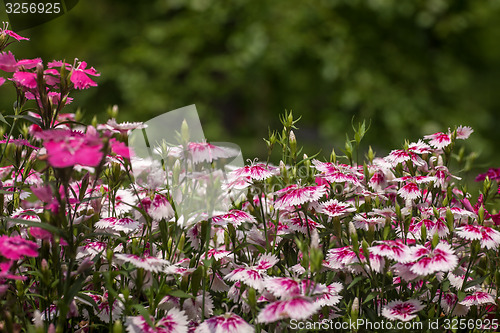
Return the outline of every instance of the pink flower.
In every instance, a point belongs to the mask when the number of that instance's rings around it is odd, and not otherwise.
[[[385,240],[383,241],[377,241],[375,245],[369,248],[370,253],[376,254],[382,256],[383,256],[396,261],[400,263],[405,263],[411,260],[410,256],[411,252],[410,248],[401,241],[395,240]]]
[[[88,75],[96,76],[100,76],[100,74],[96,72],[95,68],[86,69],[87,63],[83,61],[78,64],[78,65],[73,71],[70,78],[71,81],[74,85],[76,89],[86,89],[92,86],[97,86],[97,83],[90,79]]]
[[[329,292],[326,286],[320,283],[316,283],[310,280],[297,280],[292,278],[284,277],[272,277],[265,280],[265,288],[275,296],[284,299],[292,298],[298,296],[308,296],[327,293],[325,292]]]
[[[95,134],[88,133],[86,134],[79,132],[68,130],[53,129],[45,131],[36,135],[44,140],[43,144],[47,151],[48,160],[51,165],[56,168],[61,168],[70,167],[76,165],[95,167],[101,162],[103,155],[102,149],[103,145],[99,137]]]
[[[24,276],[20,276],[13,274],[12,275],[9,271],[13,263],[13,261],[6,261],[4,262],[0,262],[0,284],[1,286],[1,281],[4,279],[25,280],[27,278]],[[2,294],[0,290],[0,295]]]
[[[362,229],[368,231],[372,226],[374,230],[378,230],[382,228],[384,228],[383,227],[385,223],[385,218],[381,217],[367,217],[366,214],[357,214],[353,219],[353,223],[356,229]]]
[[[127,217],[123,218],[109,217],[101,220],[96,223],[95,227],[108,230],[108,231],[112,231],[128,233],[135,231],[139,226],[139,222]]]
[[[37,74],[33,72],[32,72],[19,71],[14,73],[12,80],[19,85],[26,88],[31,89],[36,89],[37,87]]]
[[[495,304],[495,298],[488,293],[483,291],[476,291],[471,295],[466,296],[459,304],[467,306],[477,305],[494,304]]]
[[[8,30],[8,22],[4,22],[3,24],[3,28],[0,28],[0,40],[2,40],[6,37],[4,36],[9,36],[17,40],[18,41],[25,40],[29,40],[29,38],[23,37],[14,32],[10,30]]]
[[[6,81],[5,78],[1,77],[0,78],[0,86],[2,86],[5,82]]]
[[[254,180],[263,180],[271,177],[279,173],[279,169],[271,166],[260,163],[256,163],[249,166],[245,166],[234,170],[229,174],[238,178],[245,177],[249,177]]]
[[[215,258],[217,261],[223,258],[228,256],[231,252],[224,249],[224,247],[216,249],[209,249],[207,255],[207,256],[203,253],[200,258],[202,259],[200,260]]]
[[[383,307],[382,311],[382,315],[390,320],[394,320],[409,321],[413,319],[418,315],[415,314],[425,308],[419,301],[415,299],[410,299],[412,300],[404,301],[398,300],[389,302],[386,306]]]
[[[407,161],[411,161],[414,165],[418,166],[422,166],[425,164],[424,160],[413,152],[409,151],[401,150],[393,150],[389,155],[384,158],[386,162],[390,163],[395,168],[398,164],[403,163]]]
[[[326,194],[326,188],[323,186],[313,186],[299,187],[298,185],[294,184],[276,192],[279,197],[274,204],[275,209],[281,209],[283,208],[301,205],[308,202],[314,202],[319,200],[322,196]]]
[[[221,315],[212,317],[206,320],[202,323],[196,328],[195,333],[253,333],[254,329],[252,325],[249,324],[239,316],[233,313],[227,313]]]
[[[414,263],[410,270],[415,274],[426,275],[441,271],[444,272],[451,271],[458,265],[458,259],[451,247],[448,243],[441,242],[432,250],[429,243],[427,246],[418,245],[412,248],[411,259]]]
[[[110,144],[112,152],[127,159],[130,159],[130,148],[125,145],[124,143],[119,141],[114,138],[110,139]]]
[[[166,260],[151,256],[147,256],[141,257],[136,255],[130,254],[126,254],[118,253],[114,256],[119,260],[133,264],[135,266],[151,272],[159,272],[163,270],[170,263]]]
[[[156,321],[151,316],[151,321],[153,322],[153,326],[150,326],[147,322],[142,316],[128,317],[126,321],[127,329],[128,333],[188,333],[188,319],[184,312],[174,307],[167,311],[167,313],[164,317]]]
[[[292,319],[303,320],[308,318],[314,314],[321,306],[307,298],[298,296],[290,299],[277,301],[269,304],[258,314],[257,322],[262,323],[271,323],[279,320],[288,318]]]
[[[456,131],[456,138],[459,139],[467,139],[474,131],[471,127],[467,126],[465,126],[459,125]]]
[[[350,203],[344,203],[340,202],[336,199],[332,199],[330,200],[325,202],[321,204],[319,208],[319,212],[326,214],[329,216],[334,217],[340,217],[345,216],[352,212],[356,211],[356,207],[355,209]]]
[[[241,223],[245,222],[256,223],[256,221],[254,217],[248,213],[244,211],[240,210],[232,210],[228,212],[229,213],[213,216],[212,221],[214,225],[218,225],[223,226],[227,225],[229,223],[233,225],[234,227],[238,227]]]
[[[0,53],[0,70],[2,70],[6,72],[15,72],[17,69],[17,62],[13,54],[9,51],[10,52],[4,52]]]
[[[277,255],[269,254],[262,254],[259,258],[256,264],[253,268],[264,271],[269,269],[273,267],[275,264],[279,262],[279,259],[275,256]]]
[[[250,267],[242,267],[234,269],[228,274],[224,277],[225,280],[232,281],[237,281],[242,282],[251,287],[259,291],[263,290],[265,286],[265,282],[264,281],[267,276],[263,271]]]
[[[206,162],[210,163],[215,160],[222,158],[229,158],[237,156],[239,152],[234,149],[228,147],[216,146],[206,142],[189,142],[188,145],[188,151],[192,159],[193,163],[197,164],[199,163]]]
[[[417,143],[410,143],[408,149],[409,152],[420,154],[430,153],[432,151],[431,147],[420,139],[419,140]]]
[[[135,129],[141,129],[148,128],[146,127],[148,126],[141,122],[129,122],[117,123],[115,119],[114,118],[109,120],[106,124],[101,124],[96,127],[100,130],[108,130],[114,133],[119,133],[126,134]]]
[[[38,245],[31,241],[24,239],[19,236],[14,236],[10,237],[6,235],[2,235],[4,236],[0,236],[0,254],[6,258],[16,260],[23,258],[25,256],[34,257],[38,257]]]
[[[424,136],[424,139],[428,139],[430,140],[429,144],[434,147],[434,148],[439,149],[443,148],[451,144],[451,135],[448,133],[445,133],[440,132],[433,134]]]
[[[449,229],[445,222],[444,218],[440,218],[438,219],[423,219],[417,222],[414,218],[409,227],[409,233],[415,237],[420,238],[421,236],[422,225],[425,225],[427,232],[427,238],[431,240],[433,236],[436,232],[441,239],[447,236],[449,232]]]
[[[409,182],[409,183],[405,185],[400,189],[398,190],[398,194],[403,198],[407,200],[413,200],[418,198],[422,196],[422,193],[417,184],[413,183],[414,182]]]
[[[465,225],[460,227],[455,230],[457,235],[463,239],[472,240],[479,240],[482,247],[489,249],[496,249],[500,244],[500,232],[490,227],[483,226],[479,225]]]
[[[342,291],[343,287],[340,283],[333,283],[325,287],[327,288],[325,293],[317,298],[315,302],[317,304],[322,307],[325,306],[334,306],[338,304],[342,298],[343,297],[338,295],[339,292]]]
[[[145,197],[141,200],[140,207],[144,209],[153,219],[158,221],[164,219],[169,219],[175,215],[175,213],[170,203],[167,198],[163,195],[159,194],[155,194],[153,198]]]

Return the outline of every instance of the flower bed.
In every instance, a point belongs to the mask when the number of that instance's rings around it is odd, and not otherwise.
[[[0,78],[4,87],[10,81],[17,91],[13,114],[0,118],[9,132],[1,143],[0,325],[5,331],[152,332],[270,332],[339,328],[344,323],[363,322],[397,329],[401,323],[427,323],[422,330],[464,328],[470,331],[495,330],[498,325],[500,276],[498,216],[484,209],[498,192],[494,185],[499,173],[494,168],[477,179],[485,184],[476,203],[449,168],[455,147],[473,132],[464,126],[430,135],[380,158],[370,149],[364,161],[358,159],[359,144],[366,131],[364,122],[355,129],[354,139],[347,141],[342,158],[333,153],[328,160],[301,154],[293,131],[297,120],[288,112],[282,117],[283,131],[273,132],[266,141],[270,153],[277,148],[283,153],[279,166],[257,161],[232,169],[216,168],[219,172],[202,173],[231,159],[235,150],[202,142],[191,142],[187,122],[180,127],[177,145],[146,145],[158,158],[140,157],[135,149],[129,149],[129,133],[144,133],[147,129],[143,123],[117,123],[115,119],[92,126],[80,123],[79,114],[63,113],[73,91],[93,87],[99,73],[84,62],[65,63],[57,60],[45,65],[40,58],[19,60],[4,48],[14,39],[25,39],[5,28],[0,31],[0,68],[9,78]],[[224,212],[217,209],[224,199],[231,203]],[[218,184],[229,197],[212,192]]]

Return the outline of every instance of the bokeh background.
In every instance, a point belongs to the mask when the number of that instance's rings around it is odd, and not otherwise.
[[[272,0],[120,0],[82,1],[68,14],[35,28],[22,31],[32,41],[16,44],[12,49],[18,57],[41,57],[46,61],[62,58],[71,63],[75,57],[86,61],[102,74],[97,80],[99,86],[77,94],[71,109],[82,108],[88,121],[96,114],[101,120],[106,119],[106,108],[116,104],[120,107],[119,121],[144,121],[170,110],[196,103],[208,140],[227,141],[240,144],[245,158],[266,157],[266,149],[263,139],[270,129],[279,129],[279,115],[288,109],[301,118],[296,135],[308,155],[320,151],[327,157],[334,146],[340,155],[347,132],[352,137],[351,123],[365,120],[372,125],[362,144],[363,150],[370,144],[379,157],[401,146],[405,140],[414,141],[426,134],[442,131],[460,124],[472,126],[475,130],[468,144],[468,152],[481,153],[476,165],[481,172],[487,166],[500,166],[499,146],[500,72],[500,0]],[[12,100],[3,87],[0,110],[11,110]]]

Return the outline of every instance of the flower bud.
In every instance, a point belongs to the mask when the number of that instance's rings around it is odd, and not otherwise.
[[[186,120],[184,119],[181,125],[181,137],[182,143],[186,144],[188,143],[190,139],[189,128]]]

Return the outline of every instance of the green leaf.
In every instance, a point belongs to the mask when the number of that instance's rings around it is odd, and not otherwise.
[[[349,285],[346,290],[348,290],[358,283],[360,281],[366,279],[366,278],[362,276],[359,276],[355,278]]]
[[[11,125],[5,120],[4,116],[0,113],[0,121],[4,123],[9,126]]]
[[[24,219],[12,218],[7,218],[7,220],[15,223],[24,225],[32,227],[36,227],[41,228],[50,232],[63,238],[67,238],[64,232],[60,229],[59,229],[54,226],[47,223],[41,222],[37,222],[29,221]]]
[[[193,296],[189,294],[182,290],[178,289],[177,290],[173,290],[168,292],[167,294],[174,297],[183,298],[194,298]]]
[[[377,293],[373,292],[369,294],[365,299],[362,304],[365,304],[373,299],[377,296]]]
[[[139,304],[135,304],[131,306],[134,308],[135,308],[148,324],[151,327],[155,326],[154,325],[151,319],[151,315],[150,314],[145,307]]]
[[[9,118],[18,119],[23,119],[28,121],[41,127],[42,125],[42,124],[41,120],[29,115],[22,114],[20,115],[9,115],[5,117]]]

